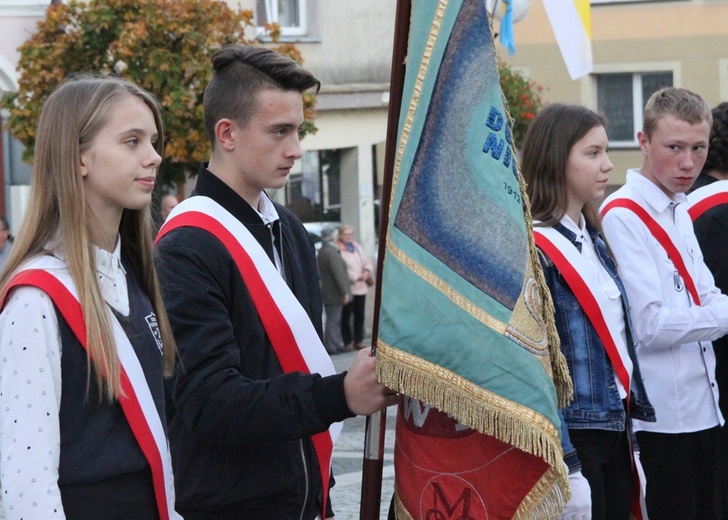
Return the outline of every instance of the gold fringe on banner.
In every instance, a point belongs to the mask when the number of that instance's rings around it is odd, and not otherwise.
[[[568,485],[568,473],[565,477],[561,470],[566,473],[565,465],[562,463],[548,469],[524,499],[520,505],[513,518],[517,520],[552,520],[561,514],[571,495]]]
[[[564,465],[558,430],[547,418],[527,407],[518,404],[468,381],[449,370],[391,346],[380,339],[377,346],[377,375],[384,385],[396,391],[429,404],[442,411],[447,411],[457,422],[540,458],[555,469],[564,489],[568,489],[568,475]]]
[[[566,360],[560,348],[560,340],[555,322],[555,308],[538,257],[538,250],[535,245],[532,217],[530,210],[530,200],[527,194],[525,179],[521,173],[515,148],[511,142],[512,154],[515,162],[518,175],[519,187],[522,196],[524,217],[526,225],[530,257],[534,277],[538,285],[542,303],[543,315],[543,320],[545,324],[554,384],[557,391],[558,408],[562,408],[568,405],[573,399],[573,385]],[[512,121],[508,103],[503,94],[502,96],[507,119],[512,129]]]
[[[533,275],[537,282],[540,292],[543,311],[543,319],[546,326],[550,357],[553,374],[553,380],[557,391],[558,407],[562,408],[568,405],[573,399],[573,385],[566,360],[560,348],[560,340],[555,322],[555,309],[550,292],[546,284],[545,277],[538,258],[538,250],[535,245],[533,231],[532,219],[530,211],[530,202],[526,193],[525,181],[519,171],[519,181],[521,192],[524,202],[524,211],[526,218],[527,232],[529,243],[530,260],[533,266]]]

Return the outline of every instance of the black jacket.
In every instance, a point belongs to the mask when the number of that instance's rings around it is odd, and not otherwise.
[[[321,280],[321,289],[324,305],[343,305],[344,298],[347,294],[351,295],[351,290],[348,272],[346,262],[342,257],[338,248],[331,242],[324,242],[317,255],[317,263]]]
[[[326,377],[297,373],[284,374],[232,257],[214,235],[197,228],[180,228],[169,233],[157,244],[155,256],[164,297],[178,346],[179,360],[169,391],[171,397],[169,431],[175,476],[178,510],[187,518],[206,518],[205,511],[217,519],[238,518],[313,519],[320,510],[322,491],[320,475],[310,437],[327,429],[331,424],[352,416],[344,399],[343,374]],[[301,223],[284,207],[276,205],[280,218],[273,227],[287,282],[321,336],[322,303],[313,245]],[[244,224],[272,259],[272,233],[253,209],[227,185],[202,167],[194,194],[211,197]]]
[[[719,204],[704,212],[694,223],[694,230],[704,258],[705,263],[715,278],[715,284],[724,294],[728,294],[728,250],[728,204]],[[728,417],[728,335],[712,341],[716,359],[716,380],[720,391],[719,406],[724,416]],[[719,180],[707,174],[700,174],[692,187],[691,192]]]

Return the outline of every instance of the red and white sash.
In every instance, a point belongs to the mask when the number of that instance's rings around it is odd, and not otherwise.
[[[692,298],[695,305],[700,306],[700,297],[693,279],[688,270],[680,252],[671,239],[667,231],[641,206],[636,201],[626,198],[617,198],[608,203],[601,211],[601,216],[604,217],[608,211],[615,207],[620,207],[630,210],[640,218],[654,237],[660,244],[666,252],[679,274],[683,279],[688,292]]]
[[[621,324],[611,323],[613,315],[606,310],[612,304],[603,290],[592,290],[601,286],[596,274],[575,246],[565,237],[552,227],[534,227],[535,243],[551,260],[557,268],[572,291],[603,344],[617,376],[625,390],[629,399],[631,384],[631,371],[626,368],[632,364],[630,359],[627,364],[622,357],[627,350],[621,334],[612,333],[621,329]]]
[[[721,180],[702,187],[694,191],[687,196],[689,205],[688,212],[693,222],[694,222],[706,211],[718,205],[728,203],[728,180]]]
[[[220,240],[232,256],[250,293],[259,316],[284,372],[319,373],[322,377],[337,373],[308,315],[262,247],[243,224],[215,201],[207,197],[195,196],[187,199],[174,208],[168,219],[159,231],[157,241],[170,231],[179,227],[195,227],[204,229]],[[324,518],[329,486],[331,459],[334,444],[342,428],[342,423],[333,423],[327,431],[314,435],[312,440],[320,467],[323,489],[323,505],[322,518]]]
[[[601,284],[583,256],[569,240],[552,227],[534,227],[534,236],[536,245],[555,265],[572,291],[603,344],[617,376],[626,391],[627,412],[629,413],[630,395],[632,372],[626,368],[622,353],[628,352],[620,334],[613,334],[613,331],[620,330],[621,324],[612,323],[613,315],[605,310],[610,303],[605,293],[599,290],[595,291],[591,288],[601,287]],[[638,457],[633,457],[633,481],[631,517],[640,520],[647,518],[645,501],[646,491],[646,478]],[[632,442],[629,424],[627,426],[631,447]]]
[[[174,510],[175,497],[171,458],[163,424],[153,398],[139,360],[125,332],[112,312],[108,312],[121,366],[121,388],[123,394],[118,399],[135,437],[151,468],[155,495],[161,520],[182,519]],[[1,301],[3,306],[11,289],[18,286],[34,286],[48,294],[83,347],[87,350],[87,339],[85,322],[75,286],[66,266],[62,261],[50,256],[44,256],[31,261],[15,274],[2,295]]]

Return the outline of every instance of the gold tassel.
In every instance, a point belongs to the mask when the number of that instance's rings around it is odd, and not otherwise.
[[[394,501],[395,519],[398,520],[414,520],[413,518],[406,509],[399,498],[395,491],[394,497]]]
[[[555,323],[555,311],[552,298],[547,286],[541,265],[538,258],[538,251],[536,247],[533,232],[533,224],[530,209],[530,202],[527,193],[525,180],[522,175],[516,158],[517,156],[515,148],[511,142],[512,150],[512,155],[517,171],[520,190],[523,202],[523,208],[528,238],[530,257],[533,273],[538,285],[542,300],[543,318],[546,327],[554,384],[557,391],[557,398],[559,409],[567,406],[573,399],[573,385],[566,360],[560,348],[560,341]],[[512,129],[509,107],[504,95],[502,96],[507,120]]]
[[[553,520],[560,515],[571,496],[568,480],[568,474],[557,471],[553,467],[548,469],[522,502],[514,515],[514,520]]]
[[[543,416],[464,380],[443,368],[395,348],[380,340],[377,349],[377,376],[384,385],[396,391],[429,404],[442,411],[447,411],[458,422],[540,458],[556,469],[557,473],[567,482],[568,478],[563,463],[563,456],[557,428]]]
[[[535,246],[531,216],[529,207],[530,203],[525,190],[525,182],[519,171],[519,182],[524,199],[527,229],[528,233],[530,254],[534,276],[537,282],[542,301],[543,315],[548,341],[554,383],[557,391],[558,407],[562,408],[568,405],[573,399],[573,385],[566,360],[560,348],[560,340],[555,323],[555,310],[552,298],[546,283],[544,274],[538,258],[538,250]]]

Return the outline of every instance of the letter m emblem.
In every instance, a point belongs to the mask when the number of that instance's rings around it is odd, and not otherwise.
[[[426,512],[425,520],[474,520],[470,513],[471,509],[472,489],[465,487],[459,488],[461,491],[460,495],[452,502],[448,497],[448,493],[443,490],[439,483],[433,481],[432,485],[433,495],[433,507]],[[453,488],[448,489],[452,495]]]

